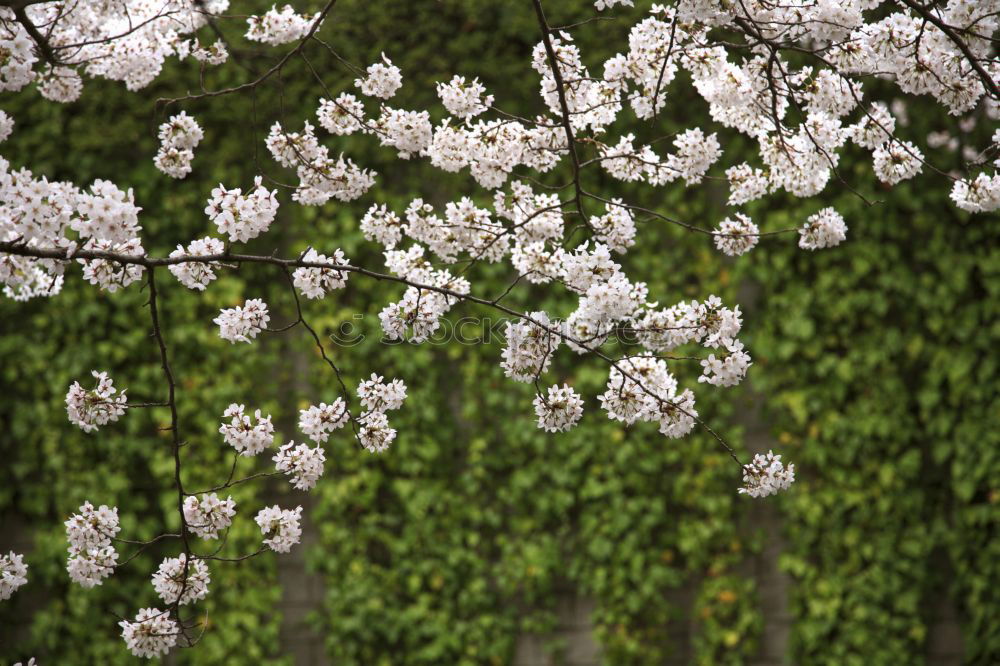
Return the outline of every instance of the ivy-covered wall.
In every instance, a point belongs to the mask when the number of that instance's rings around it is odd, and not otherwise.
[[[794,576],[795,656],[799,664],[880,664],[921,663],[930,618],[953,602],[959,609],[968,664],[992,664],[1000,660],[1000,572],[996,538],[1000,515],[1000,438],[993,424],[1000,409],[1000,360],[993,349],[999,331],[1000,249],[996,217],[958,215],[941,194],[920,187],[919,181],[870,208],[846,196],[841,209],[855,224],[843,251],[811,255],[768,248],[749,270],[763,292],[753,345],[758,361],[753,383],[767,396],[781,444],[798,465],[801,483],[783,502],[789,545],[783,565]],[[775,226],[787,215],[773,212]]]
[[[404,378],[411,396],[393,421],[400,434],[389,454],[373,458],[342,437],[327,446],[327,470],[310,513],[318,541],[304,553],[309,567],[323,580],[325,597],[311,619],[334,665],[489,665],[510,663],[520,634],[545,635],[557,625],[557,600],[567,590],[595,600],[595,634],[607,664],[657,664],[677,651],[676,633],[692,628],[696,664],[747,664],[762,637],[761,591],[746,562],[765,545],[745,498],[738,497],[739,471],[709,436],[666,441],[653,427],[621,428],[603,418],[592,400],[582,425],[568,434],[544,435],[533,424],[530,389],[502,378],[496,313],[463,306],[453,316],[485,319],[462,330],[494,334],[485,344],[409,346],[380,344],[377,313],[400,289],[353,278],[345,291],[305,307],[310,322],[325,339],[350,321],[367,336],[360,345],[335,351],[342,370],[355,383],[374,371]],[[770,498],[785,528],[782,566],[792,577],[792,664],[923,664],[929,622],[943,589],[959,607],[968,664],[1000,663],[1000,576],[996,534],[1000,498],[996,338],[1000,261],[996,218],[958,216],[926,178],[890,192],[865,192],[873,207],[846,192],[835,201],[851,227],[846,245],[828,252],[802,253],[790,238],[767,243],[735,262],[721,258],[705,239],[647,220],[625,266],[667,302],[718,294],[731,303],[749,284],[758,296],[745,321],[746,341],[755,360],[749,388],[699,392],[699,411],[743,453],[743,413],[759,401],[782,452],[797,464],[800,480],[785,498]],[[157,398],[159,372],[138,285],[111,296],[72,280],[55,299],[24,304],[0,301],[0,519],[31,541],[31,582],[0,607],[0,664],[36,655],[41,663],[131,663],[116,633],[116,618],[155,601],[148,575],[168,549],[153,549],[94,591],[69,587],[62,520],[84,500],[121,506],[124,531],[141,539],[172,526],[169,447],[156,428],[166,423],[163,411],[139,411],[95,435],[84,435],[65,422],[65,387],[94,368],[108,370],[136,398]],[[254,172],[253,143],[277,118],[293,127],[311,118],[321,92],[302,65],[292,65],[280,83],[259,92],[255,114],[247,97],[188,106],[207,130],[191,177],[179,185],[154,171],[154,110],[108,84],[90,83],[81,101],[62,108],[20,94],[0,103],[19,123],[1,152],[17,166],[82,183],[105,177],[135,187],[150,252],[161,254],[205,232],[204,199],[217,183],[248,183]],[[283,440],[293,439],[296,409],[337,394],[328,368],[317,362],[309,338],[295,331],[247,349],[220,341],[209,321],[219,309],[259,295],[287,316],[287,292],[267,268],[228,273],[202,295],[162,280],[168,343],[176,357],[188,487],[212,485],[225,473],[218,418],[231,401],[273,412]],[[536,35],[529,2],[472,0],[404,4],[343,0],[325,31],[343,57],[366,64],[384,50],[404,69],[403,108],[431,105],[434,83],[456,72],[481,78],[505,108],[530,117],[539,111],[534,81],[521,78]],[[381,266],[382,256],[358,233],[357,220],[375,199],[400,209],[415,196],[438,204],[478,190],[465,178],[428,173],[418,162],[396,163],[369,138],[337,139],[336,147],[381,173],[378,187],[356,204],[307,209],[287,203],[259,248],[301,251],[307,238],[323,238],[362,265]],[[289,664],[280,640],[275,560],[270,554],[243,565],[213,567],[206,638],[196,649],[179,651],[177,664]],[[725,192],[710,184],[698,189],[634,190],[596,178],[590,185],[640,200],[648,207],[710,227],[724,216]],[[593,397],[606,381],[605,368],[566,353],[558,356],[550,377]],[[749,211],[765,230],[796,226],[818,206],[780,199],[759,203]],[[595,64],[625,42],[627,20],[581,28],[576,39]],[[660,133],[693,124],[717,131],[689,89],[678,86]],[[532,287],[512,295],[511,306],[568,314],[570,301]],[[354,80],[318,47],[309,57],[335,95]],[[151,88],[153,97],[197,85],[197,70],[176,64]],[[284,486],[235,488],[244,518]],[[553,25],[590,15],[590,1],[549,2]],[[227,547],[234,555],[254,548],[257,530],[245,519]],[[914,137],[943,126],[917,103],[910,106]],[[506,277],[485,266],[474,281],[483,294],[501,293]],[[860,152],[845,157],[844,176],[870,180],[870,167]],[[232,84],[241,72],[209,74],[211,88]],[[727,165],[741,160],[742,146],[725,144]],[[690,385],[699,372],[696,364],[676,371]],[[692,591],[693,603],[679,603],[678,590]],[[547,648],[557,657],[567,646],[556,641]]]

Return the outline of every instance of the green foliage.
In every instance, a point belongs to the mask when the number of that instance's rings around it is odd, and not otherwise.
[[[1000,517],[998,437],[990,419],[1000,407],[996,391],[1000,378],[992,341],[997,331],[998,250],[991,221],[958,213],[940,191],[918,190],[919,181],[868,209],[857,197],[844,196],[837,206],[852,223],[847,243],[835,251],[807,254],[776,245],[767,246],[749,272],[766,295],[755,317],[758,333],[749,345],[767,365],[754,374],[754,383],[766,393],[785,453],[797,463],[800,481],[784,502],[790,542],[782,564],[793,576],[796,664],[913,664],[922,661],[931,622],[955,603],[963,620],[966,660],[971,664],[993,664],[1000,658],[1000,645],[996,633],[1000,574],[994,533]],[[907,130],[918,135],[928,129],[920,124]]]
[[[702,586],[694,607],[695,616],[702,624],[701,632],[697,635],[696,642],[699,664],[713,665],[741,664],[754,655],[757,648],[757,639],[762,629],[762,620],[757,610],[756,587],[754,581],[737,576],[725,576],[718,578],[710,579]]]

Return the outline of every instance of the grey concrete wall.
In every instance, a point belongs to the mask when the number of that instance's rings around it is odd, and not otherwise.
[[[18,649],[21,640],[29,631],[33,614],[42,608],[50,600],[50,594],[35,580],[29,564],[28,583],[15,592],[11,598],[0,603],[15,605],[17,612],[12,623],[0,623],[0,646],[4,651],[13,650],[18,657],[26,660],[33,655],[22,654]],[[0,515],[0,555],[6,555],[10,550],[23,555],[27,558],[34,550],[31,525],[15,514]]]
[[[287,496],[277,495],[273,499],[282,506],[303,506],[302,542],[288,553],[277,557],[277,573],[282,592],[280,608],[282,615],[280,639],[285,654],[293,656],[296,666],[329,666],[331,662],[326,656],[322,637],[312,629],[307,620],[309,612],[321,610],[325,587],[321,577],[306,570],[305,551],[316,544],[317,534],[315,526],[311,521],[312,497],[304,493],[286,493]]]
[[[778,560],[785,547],[785,541],[782,534],[781,517],[773,503],[765,501],[753,501],[748,504],[747,522],[749,527],[763,532],[764,542],[761,552],[748,560],[743,574],[752,578],[756,581],[763,621],[763,628],[760,650],[749,666],[779,666],[785,662],[792,619],[789,610],[789,596],[792,584],[791,578],[779,569]],[[770,430],[762,416],[760,396],[753,395],[741,411],[740,421],[745,429],[745,444],[749,454],[765,453],[770,450],[779,448],[771,437]]]

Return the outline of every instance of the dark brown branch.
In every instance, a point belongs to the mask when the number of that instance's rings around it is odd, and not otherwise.
[[[553,47],[550,36],[551,29],[548,23],[540,0],[532,0],[542,36],[543,42],[552,72],[560,105],[562,118],[562,125],[565,131],[569,153],[571,158],[573,171],[573,180],[575,191],[575,203],[582,220],[589,226],[589,219],[583,208],[582,197],[582,188],[580,178],[580,161],[576,149],[574,133],[570,121],[570,113],[566,99],[563,78],[558,63],[558,59]]]
[[[37,48],[43,59],[53,65],[59,64],[59,60],[54,53],[51,46],[46,38],[39,31],[27,15],[25,8],[26,5],[12,7],[16,19],[31,37],[34,41]]]
[[[177,509],[181,525],[180,534],[183,543],[184,563],[181,589],[173,606],[173,614],[179,618],[179,607],[188,583],[191,554],[189,539],[189,529],[184,514],[184,503],[186,496],[183,487],[181,472],[181,441],[179,431],[179,422],[176,404],[176,381],[172,370],[159,316],[158,296],[155,278],[155,268],[149,266],[148,271],[149,304],[152,327],[152,334],[156,341],[160,353],[161,365],[168,388],[168,397],[167,402],[170,410],[172,443],[174,462],[174,479],[177,492]],[[184,633],[185,638],[190,645],[191,639]]]

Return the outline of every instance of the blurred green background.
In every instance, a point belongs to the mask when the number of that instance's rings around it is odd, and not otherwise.
[[[929,663],[929,630],[944,608],[956,612],[965,664],[1000,664],[1000,438],[998,434],[1000,246],[995,217],[964,215],[948,203],[946,180],[927,173],[890,191],[876,188],[867,154],[848,146],[840,173],[876,205],[870,207],[836,180],[813,202],[777,195],[746,207],[763,231],[796,226],[821,207],[834,204],[849,224],[848,242],[834,250],[803,253],[790,235],[773,238],[736,262],[722,257],[704,238],[658,222],[645,222],[623,267],[665,304],[717,294],[745,307],[744,339],[755,361],[744,387],[697,391],[700,413],[748,459],[744,430],[757,426],[797,468],[799,480],[788,494],[758,503],[736,495],[740,472],[708,436],[667,441],[649,424],[626,430],[604,418],[595,400],[608,376],[602,364],[562,351],[546,380],[570,382],[589,399],[584,421],[572,432],[548,436],[534,427],[532,387],[505,380],[499,366],[500,345],[380,345],[377,312],[402,289],[353,277],[346,289],[305,307],[310,322],[324,338],[351,320],[368,336],[360,346],[332,350],[352,389],[372,372],[403,378],[411,396],[392,420],[400,435],[385,456],[361,453],[343,431],[327,443],[327,469],[308,510],[317,535],[304,557],[324,590],[308,619],[333,665],[509,664],[520,636],[554,631],[559,600],[569,594],[594,600],[593,632],[606,664],[658,664],[678,654],[677,633],[689,633],[692,664],[755,664],[761,651],[770,591],[748,563],[779,541],[778,565],[789,579],[787,663],[873,666]],[[135,410],[115,425],[88,436],[67,423],[63,401],[69,383],[104,369],[136,400],[159,400],[164,389],[139,285],[111,295],[83,283],[77,268],[57,298],[0,304],[0,541],[27,545],[30,582],[0,607],[0,664],[37,656],[41,664],[132,664],[118,634],[117,618],[158,602],[148,577],[171,548],[152,549],[92,591],[71,586],[65,573],[64,519],[85,500],[120,506],[124,536],[141,540],[177,526],[165,410]],[[135,189],[147,252],[158,256],[211,230],[202,210],[212,186],[249,186],[258,166],[290,183],[262,148],[263,135],[276,119],[293,131],[310,120],[324,91],[302,61],[296,61],[255,95],[185,103],[206,130],[190,176],[179,184],[154,170],[156,97],[199,91],[198,66],[174,63],[139,97],[104,81],[89,81],[80,100],[65,107],[42,101],[33,90],[0,100],[18,124],[1,152],[17,167],[84,185],[102,177]],[[300,328],[245,346],[220,341],[211,320],[220,308],[263,296],[280,324],[293,308],[282,275],[274,268],[250,266],[223,274],[204,294],[189,292],[165,273],[160,281],[167,337],[178,381],[187,488],[215,486],[228,471],[228,452],[216,430],[230,401],[272,413],[282,442],[296,437],[298,408],[337,396],[336,382]],[[503,109],[531,118],[541,111],[536,76],[526,68],[538,33],[530,2],[473,0],[388,2],[341,0],[320,33],[344,58],[364,66],[384,51],[403,69],[404,86],[391,105],[441,111],[432,85],[456,73],[481,79]],[[376,187],[356,203],[304,209],[283,196],[278,222],[250,248],[293,255],[312,243],[327,254],[339,246],[355,263],[381,269],[380,248],[363,240],[356,224],[372,201],[402,209],[415,196],[439,205],[466,195],[490,199],[467,175],[443,174],[420,161],[398,162],[371,137],[327,138],[331,148],[380,173]],[[204,640],[171,658],[177,664],[292,664],[291,646],[283,644],[275,555],[213,568]],[[594,171],[587,186],[710,228],[727,214],[725,186],[641,188],[614,183]],[[639,139],[696,125],[722,134],[724,167],[752,157],[747,144],[708,120],[707,109],[682,75],[663,114]],[[280,492],[284,506],[305,500],[277,483],[232,489],[240,509],[225,555],[251,552],[261,538],[249,516]],[[573,32],[592,71],[625,44],[638,10]],[[981,121],[969,136],[927,100],[910,100],[902,137],[921,143],[931,130],[984,140],[993,130]],[[569,314],[571,298],[529,285],[511,293],[510,306]],[[304,51],[332,94],[351,88],[354,76],[316,44]],[[210,89],[242,82],[273,60],[250,53],[204,77]],[[593,15],[590,1],[562,0],[547,7],[553,26]],[[510,277],[502,266],[474,272],[475,294],[498,295]],[[941,148],[927,156],[947,169],[958,158]],[[676,369],[683,382],[695,387],[696,365]],[[554,639],[545,644],[557,664],[567,646]],[[491,313],[460,305],[451,318]],[[610,136],[633,122],[627,110]],[[761,515],[781,529],[761,530]]]

